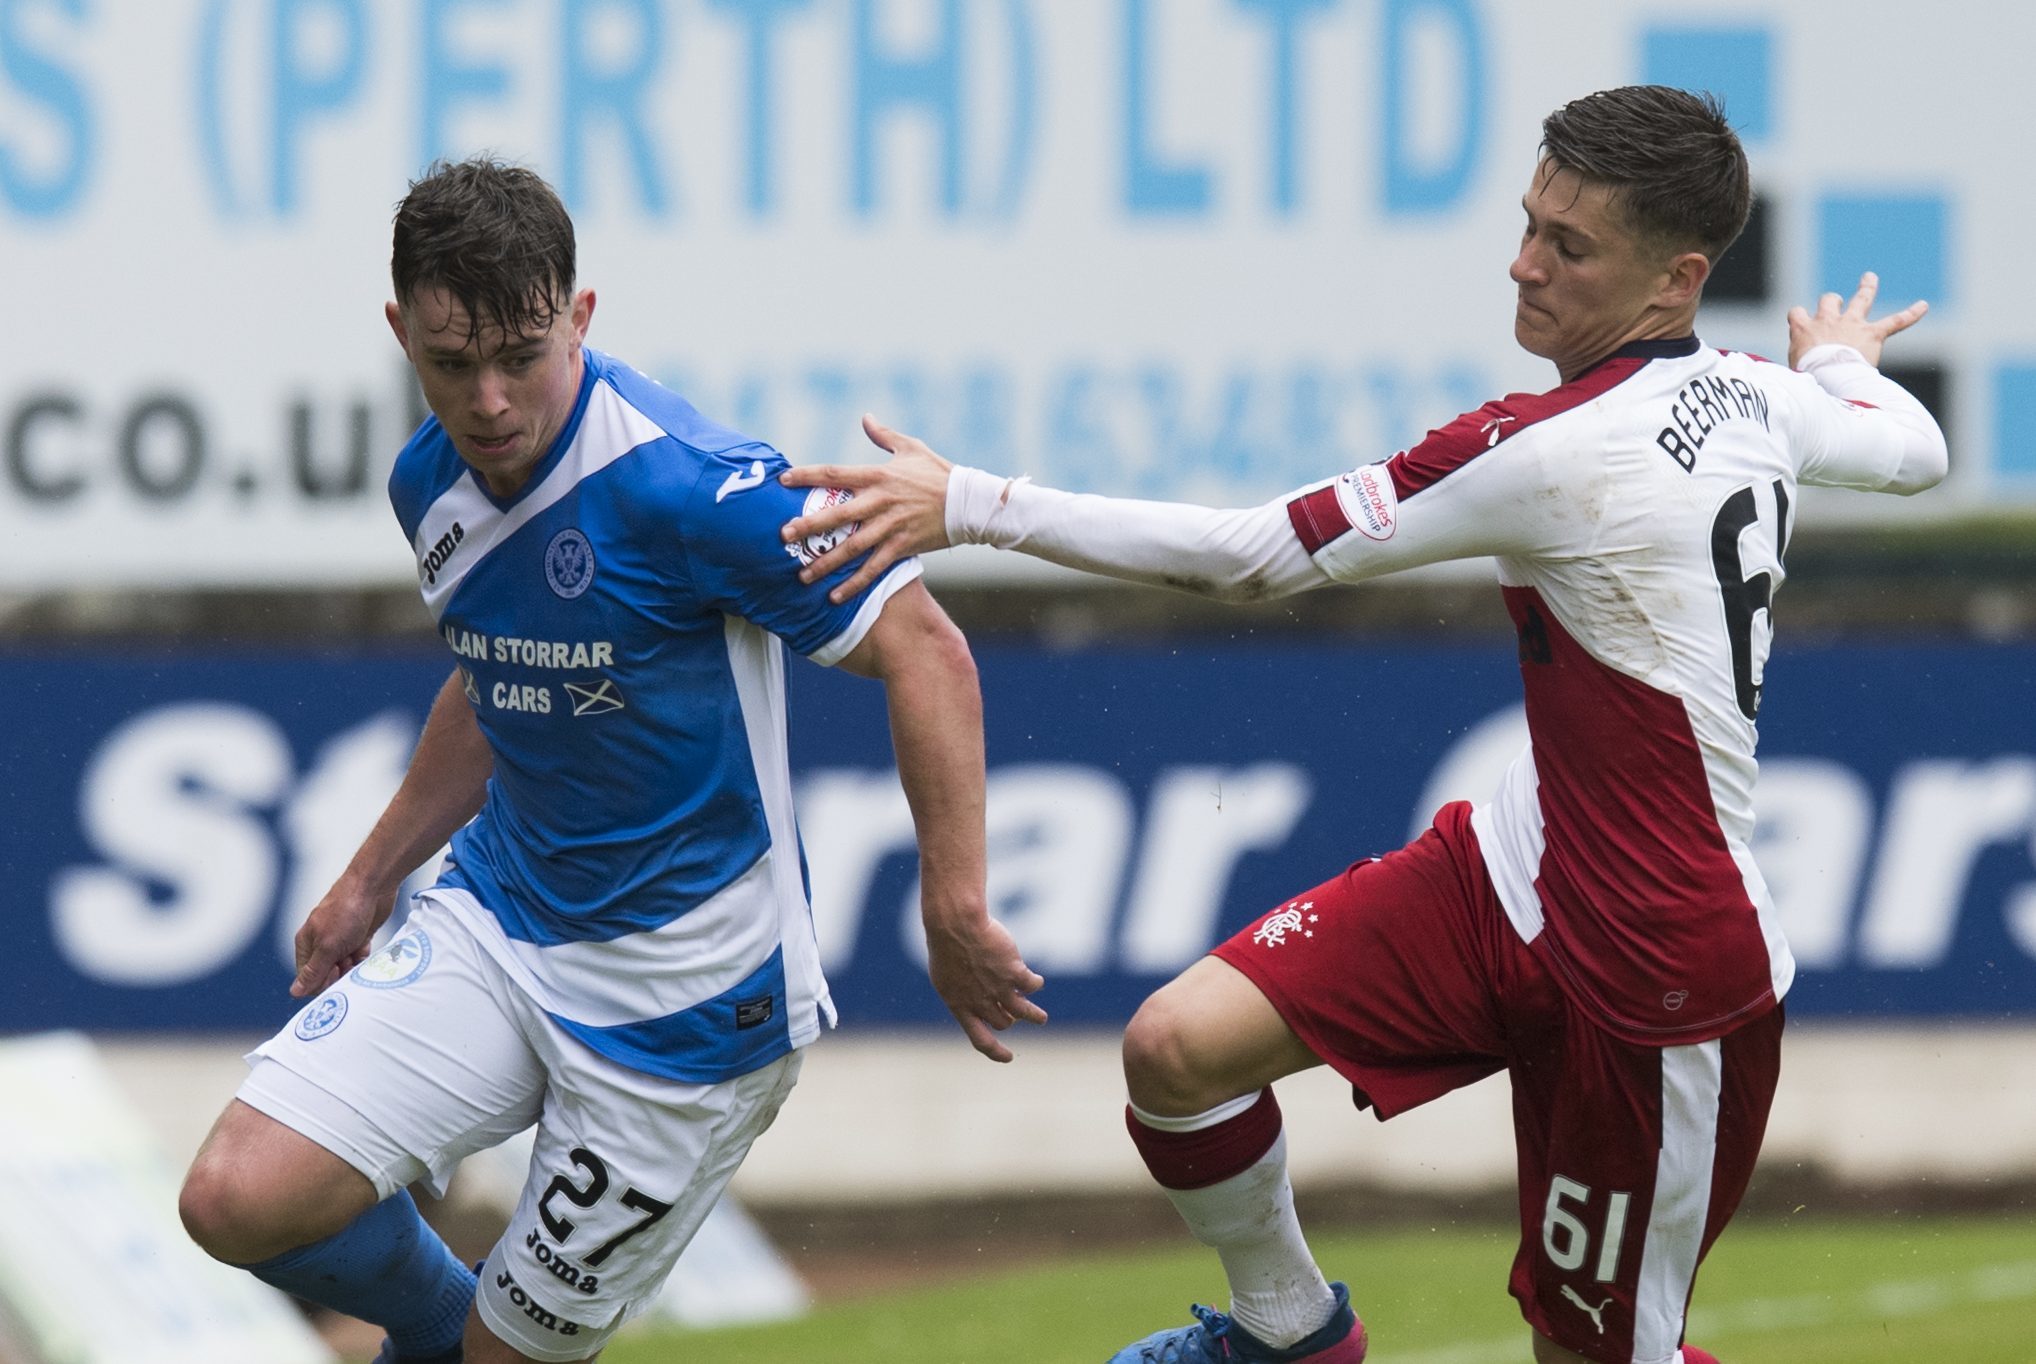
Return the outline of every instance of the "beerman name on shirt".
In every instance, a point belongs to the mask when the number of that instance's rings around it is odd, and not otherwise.
[[[1764,429],[1769,427],[1769,400],[1758,387],[1739,377],[1699,376],[1683,387],[1669,406],[1669,424],[1662,427],[1655,442],[1687,471],[1693,470],[1698,451],[1713,430],[1727,421],[1737,419],[1758,421]]]

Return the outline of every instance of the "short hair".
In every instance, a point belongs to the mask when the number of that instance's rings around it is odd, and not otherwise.
[[[442,287],[465,309],[470,320],[469,340],[491,323],[510,337],[542,333],[569,304],[575,281],[576,246],[572,221],[557,193],[535,172],[483,156],[456,162],[436,161],[411,185],[395,213],[391,272],[398,304],[407,305],[419,288]]]
[[[1602,90],[1564,105],[1544,119],[1541,152],[1557,166],[1608,187],[1635,228],[1676,248],[1698,248],[1714,263],[1742,232],[1751,208],[1751,187],[1746,155],[1716,96],[1656,84]]]

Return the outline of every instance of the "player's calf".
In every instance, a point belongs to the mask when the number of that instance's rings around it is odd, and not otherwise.
[[[460,1364],[459,1342],[474,1299],[476,1277],[422,1219],[408,1192],[400,1191],[362,1212],[334,1234],[245,1267],[256,1278],[287,1293],[386,1328],[389,1341],[388,1355],[395,1364]]]
[[[464,1354],[458,1357],[458,1364],[562,1364],[553,1353],[527,1354],[495,1335],[481,1320],[477,1311],[469,1320],[464,1341]],[[592,1351],[564,1364],[592,1364],[601,1354],[597,1347]]]

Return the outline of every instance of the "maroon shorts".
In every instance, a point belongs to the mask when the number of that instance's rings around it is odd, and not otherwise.
[[[1754,1166],[1778,1075],[1782,1011],[1777,1008],[1716,1041],[1661,1049],[1621,1042],[1571,1005],[1541,953],[1521,940],[1496,898],[1463,803],[1438,811],[1434,828],[1400,851],[1361,863],[1282,905],[1216,949],[1214,954],[1252,979],[1307,1047],[1351,1082],[1358,1102],[1387,1118],[1503,1069],[1512,1080],[1522,1237],[1509,1284],[1529,1324],[1556,1343],[1598,1362],[1665,1364],[1676,1359],[1696,1267],[1739,1202]]]

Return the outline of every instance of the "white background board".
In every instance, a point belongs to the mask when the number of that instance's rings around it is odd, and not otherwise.
[[[405,583],[411,569],[381,492],[388,462],[416,413],[383,317],[391,207],[429,156],[488,148],[536,166],[567,193],[582,234],[582,280],[601,294],[592,339],[802,461],[857,454],[856,414],[871,408],[967,460],[1080,489],[1248,503],[1391,450],[1499,390],[1547,387],[1549,371],[1511,346],[1509,262],[1542,115],[1568,97],[1664,71],[1723,70],[1776,219],[1772,306],[1720,310],[1705,326],[1716,343],[1781,353],[1781,312],[1847,259],[1826,211],[1864,197],[1934,205],[1939,233],[1889,284],[1929,283],[1939,308],[1907,354],[1952,368],[1959,466],[1951,487],[1900,512],[1929,517],[2036,493],[2036,463],[2010,447],[2017,393],[2036,401],[2036,333],[2015,290],[2032,202],[2026,175],[2001,173],[2001,137],[2036,120],[2036,93],[2020,68],[2036,37],[2036,8],[1852,4],[1783,0],[1720,19],[1682,7],[1579,0],[1561,12],[1464,0],[229,0],[16,0],[0,9],[0,252],[12,309],[0,336],[0,589],[115,583]]]

